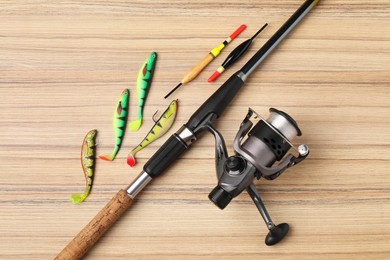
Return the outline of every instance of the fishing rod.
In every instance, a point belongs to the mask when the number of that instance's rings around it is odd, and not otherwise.
[[[75,237],[59,254],[55,259],[78,259],[85,255],[103,235],[131,206],[133,201],[137,196],[153,179],[157,177],[170,167],[182,153],[190,147],[192,143],[198,139],[203,132],[208,131],[214,134],[217,131],[212,127],[212,122],[219,118],[223,112],[244,84],[247,79],[270,53],[307,14],[320,0],[306,0],[296,11],[266,43],[254,55],[242,68],[231,76],[211,97],[207,99],[181,128],[167,140],[153,156],[148,161],[144,166],[143,170],[126,189],[121,189],[112,199]],[[264,211],[262,215],[267,219],[267,215],[261,206],[261,201],[254,197],[257,202],[255,206]],[[219,135],[215,135],[217,144],[223,143],[219,139]],[[253,193],[252,186],[248,186],[248,193]],[[224,152],[227,150],[222,148],[218,152]],[[285,232],[285,227],[280,228]],[[282,235],[278,235],[278,239]]]

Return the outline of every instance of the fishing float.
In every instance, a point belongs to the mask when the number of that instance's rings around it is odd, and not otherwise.
[[[219,45],[213,49],[201,60],[187,72],[178,85],[174,88],[163,98],[167,98],[181,86],[191,81],[198,76],[201,71],[214,59],[218,56],[225,47],[233,40],[244,30],[245,30],[247,25],[243,24],[235,31]]]
[[[320,0],[306,0],[296,11],[280,28],[252,57],[240,70],[235,73],[210,97],[200,106],[185,124],[162,145],[159,149],[146,163],[141,172],[126,189],[120,189],[117,193],[95,217],[83,228],[63,250],[59,253],[55,259],[79,259],[85,255],[96,243],[116,222],[132,205],[139,193],[155,178],[159,176],[167,170],[198,138],[200,138],[205,131],[216,131],[212,125],[212,122],[219,118],[230,103],[241,89],[250,75],[255,71],[264,60],[310,11]]]
[[[268,23],[267,23],[261,27],[253,36],[236,47],[228,56],[219,68],[209,77],[208,82],[212,82],[216,80],[224,71],[232,65],[240,58],[246,53],[253,41],[268,25]]]

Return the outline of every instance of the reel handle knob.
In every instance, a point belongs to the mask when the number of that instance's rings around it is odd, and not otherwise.
[[[267,246],[271,246],[276,244],[282,240],[287,234],[289,230],[289,225],[286,223],[282,223],[278,225],[271,228],[265,239],[265,243]]]

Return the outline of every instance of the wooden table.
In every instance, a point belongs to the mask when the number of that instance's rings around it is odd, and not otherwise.
[[[179,98],[180,105],[177,119],[169,134],[174,133],[203,101],[207,98],[262,45],[303,2],[296,0],[270,1],[164,1],[2,1],[0,11],[0,232],[0,259],[52,259],[110,199],[118,190],[127,186],[142,169],[143,165],[166,139],[168,134],[137,154],[138,162],[132,170],[126,163],[127,153],[143,138],[153,124],[151,118],[157,108],[161,113],[170,102],[162,97],[177,84],[186,71],[242,23],[249,26],[199,77],[175,93],[172,98]],[[216,126],[225,137],[230,153],[233,138],[249,106],[267,118],[269,107],[275,107],[293,115],[304,133],[295,143],[307,143],[311,149],[310,158],[273,181],[256,181],[268,210],[276,223],[288,222],[292,229],[286,240],[272,248],[263,243],[267,230],[247,193],[241,194],[222,212],[206,198],[216,184],[213,137],[205,135],[163,176],[153,181],[138,198],[131,210],[106,234],[88,255],[86,259],[170,259],[174,258],[261,259],[266,257],[304,259],[390,259],[390,193],[389,189],[390,133],[390,2],[386,0],[361,1],[323,0],[287,38],[253,75]],[[130,88],[130,118],[134,120],[136,112],[135,84],[138,70],[151,51],[159,52],[157,67],[145,110],[145,121],[139,132],[126,132],[123,147],[113,163],[98,160],[93,191],[84,203],[75,206],[68,201],[70,194],[84,191],[84,180],[79,158],[82,139],[89,129],[98,129],[98,154],[109,153],[113,147],[112,112],[123,88]],[[207,83],[207,79],[232,49],[252,34],[266,22],[270,24],[254,43],[249,53],[214,84]]]

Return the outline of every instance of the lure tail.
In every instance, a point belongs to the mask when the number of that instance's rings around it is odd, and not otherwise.
[[[140,118],[131,122],[130,123],[129,125],[130,131],[134,132],[138,130],[141,126],[142,122],[142,118]]]
[[[138,146],[133,149],[128,155],[127,160],[127,164],[131,167],[133,167],[136,163],[135,154],[141,150],[149,144],[154,141],[152,136],[150,135],[150,131],[149,133]]]
[[[99,158],[106,161],[113,161],[115,157],[116,156],[112,154],[110,155],[99,155]]]
[[[82,202],[86,199],[87,196],[84,194],[72,194],[69,199],[73,204],[78,204]]]
[[[118,153],[120,149],[123,136],[123,131],[121,135],[122,136],[117,137],[117,142],[113,151],[110,155],[99,155],[99,158],[106,161],[113,161]]]
[[[135,155],[133,153],[129,153],[129,154],[127,158],[127,162],[130,167],[133,167],[136,163]]]

